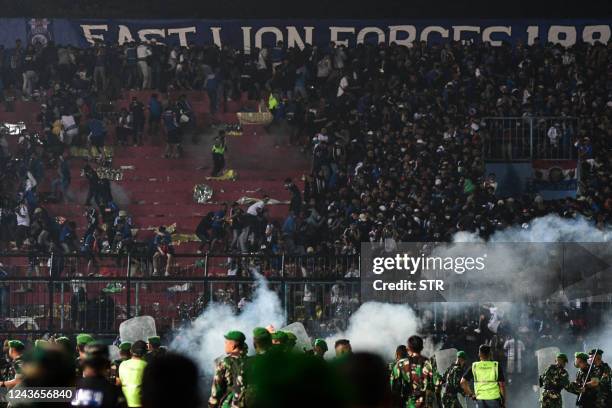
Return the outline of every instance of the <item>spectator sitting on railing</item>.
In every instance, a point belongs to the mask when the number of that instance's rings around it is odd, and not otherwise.
[[[174,250],[171,237],[164,226],[160,226],[153,241],[154,252],[153,257],[153,268],[154,266],[153,276],[159,276],[159,270],[163,259],[166,259],[165,276],[169,276],[174,257]]]

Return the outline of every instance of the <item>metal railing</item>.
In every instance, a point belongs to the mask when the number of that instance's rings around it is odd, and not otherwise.
[[[257,274],[266,277],[268,287],[277,293],[288,321],[301,321],[314,332],[344,326],[350,315],[360,303],[359,256],[336,257],[240,255],[176,255],[169,270],[169,276],[164,276],[165,264],[158,275],[153,274],[153,263],[150,257],[133,255],[108,255],[97,257],[94,261],[81,255],[31,254],[7,254],[0,257],[0,333],[30,334],[37,333],[58,333],[69,334],[86,331],[115,337],[120,323],[134,316],[149,315],[155,317],[158,332],[168,332],[197,317],[211,301],[220,302],[237,309],[254,294]]]
[[[483,151],[484,159],[488,161],[525,161],[543,159],[575,159],[576,155],[573,143],[579,132],[580,122],[577,117],[486,117],[482,119],[486,125],[481,132],[483,139]]]

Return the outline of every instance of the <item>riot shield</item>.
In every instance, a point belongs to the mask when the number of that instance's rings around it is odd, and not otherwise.
[[[551,364],[555,364],[557,354],[560,353],[560,349],[557,347],[548,347],[537,350],[535,353],[537,358],[538,372],[541,376],[544,372]]]
[[[294,334],[297,338],[296,345],[294,349],[301,351],[307,351],[312,349],[312,345],[310,337],[309,337],[303,324],[299,322],[294,322],[280,329],[281,331],[286,332],[290,332]]]
[[[138,340],[147,341],[148,337],[157,336],[155,321],[151,316],[138,316],[120,323],[119,330],[120,338],[122,342],[130,342],[132,343]]]

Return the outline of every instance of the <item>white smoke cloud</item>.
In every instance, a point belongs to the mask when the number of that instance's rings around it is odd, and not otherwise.
[[[206,374],[211,376],[214,372],[214,360],[224,354],[224,334],[231,330],[238,330],[243,332],[247,337],[248,344],[252,344],[251,337],[253,328],[260,326],[266,327],[271,324],[277,327],[281,327],[285,321],[285,315],[279,298],[276,293],[268,288],[264,277],[257,275],[256,288],[251,302],[247,303],[240,314],[236,314],[230,306],[217,303],[210,303],[203,313],[187,327],[181,329],[170,345],[171,349],[189,356],[199,363],[200,369]]]
[[[592,222],[581,216],[573,219],[562,218],[555,215],[548,215],[532,220],[526,229],[520,226],[516,226],[498,231],[491,236],[488,242],[525,242],[529,243],[560,242],[608,242],[612,240],[612,229],[608,227],[604,230],[597,229]],[[475,233],[458,232],[453,238],[454,243],[466,242],[482,243],[486,242]]]
[[[214,359],[223,354],[223,334],[230,330],[241,330],[247,335],[249,344],[251,344],[250,335],[254,327],[272,324],[276,327],[281,327],[285,322],[285,317],[280,300],[275,292],[268,289],[263,278],[258,277],[256,290],[253,299],[237,316],[229,306],[218,304],[210,304],[204,312],[188,327],[181,330],[170,346],[173,349],[186,354],[198,361],[204,373],[211,374],[214,367]],[[366,302],[351,316],[346,331],[327,338],[330,348],[337,339],[348,337],[355,351],[369,351],[377,353],[387,360],[392,358],[398,344],[406,344],[408,336],[419,332],[420,320],[408,305],[389,304],[372,302]],[[552,214],[532,221],[528,228],[514,227],[495,233],[488,242],[609,242],[612,235],[610,229],[600,231],[584,218],[564,219]],[[475,234],[462,232],[455,235],[453,243],[485,243],[482,239]],[[430,339],[426,339],[424,354],[430,355],[437,349]],[[515,255],[511,255],[506,261],[527,263],[529,254],[520,259]],[[542,262],[542,254],[535,250],[531,256],[540,258],[533,261],[534,265]],[[612,338],[612,325],[602,337]],[[452,245],[447,250],[452,251]]]
[[[387,359],[393,358],[397,345],[406,344],[408,336],[417,333],[419,326],[419,319],[414,312],[408,305],[392,304],[373,302],[366,302],[350,317],[346,331],[334,335],[325,340],[331,349],[336,340],[344,338],[349,339],[354,351],[366,351],[376,353]]]

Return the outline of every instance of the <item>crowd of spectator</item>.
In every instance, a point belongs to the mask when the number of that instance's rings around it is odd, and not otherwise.
[[[610,83],[611,56],[609,44],[581,44],[566,49],[558,45],[542,44],[492,47],[488,44],[454,43],[437,46],[416,43],[412,48],[362,45],[352,48],[337,46],[285,49],[281,42],[275,48],[255,51],[257,75],[251,91],[268,90],[268,105],[275,118],[270,130],[287,136],[288,142],[308,150],[312,157],[312,168],[305,180],[303,193],[288,179],[286,184],[291,193],[290,213],[282,225],[252,216],[232,227],[228,247],[246,252],[241,242],[253,243],[248,250],[267,249],[292,253],[355,254],[361,242],[449,240],[458,231],[474,231],[485,237],[511,225],[526,225],[531,219],[551,213],[570,218],[582,215],[601,228],[609,223],[612,198],[609,185],[612,96]],[[555,122],[546,133],[548,149],[559,149],[561,133],[571,155],[580,159],[581,181],[577,198],[546,201],[535,190],[519,196],[501,196],[495,174],[486,174],[482,146],[496,144],[496,136],[483,117],[578,117],[578,128],[563,132]],[[218,237],[222,232],[223,209],[208,226]],[[243,217],[240,208],[228,214]],[[242,235],[252,237],[249,241],[235,240]]]
[[[243,252],[258,251],[264,246],[275,252],[339,254],[355,254],[361,242],[449,240],[456,231],[475,231],[485,237],[510,225],[523,225],[535,217],[554,212],[564,217],[585,216],[600,228],[609,223],[612,201],[609,184],[612,99],[610,74],[612,53],[609,44],[578,44],[569,48],[542,43],[493,46],[487,43],[454,42],[442,45],[415,43],[410,47],[362,44],[349,48],[335,45],[288,48],[282,43],[245,53],[230,46],[195,45],[188,47],[171,47],[152,40],[146,43],[100,44],[82,50],[48,43],[45,47],[20,44],[0,50],[2,94],[8,109],[15,98],[36,99],[42,103],[41,115],[43,152],[35,148],[22,162],[18,190],[27,201],[30,216],[38,208],[31,201],[46,167],[57,166],[59,176],[53,186],[69,198],[69,176],[63,155],[67,146],[88,143],[97,148],[104,161],[104,144],[108,142],[106,122],[101,119],[104,107],[125,89],[192,90],[207,92],[212,114],[224,103],[246,92],[250,100],[266,100],[274,119],[269,131],[285,136],[286,142],[301,147],[313,160],[302,191],[290,180],[286,182],[292,196],[288,218],[281,224],[267,218],[264,204],[242,209],[245,218],[232,226],[224,222],[235,213],[217,214],[210,226],[215,234],[224,231],[225,248]],[[545,201],[537,192],[507,197],[496,194],[498,183],[494,174],[486,174],[482,146],[495,140],[484,118],[489,116],[516,117],[579,117],[578,127],[569,134],[571,146],[582,165],[578,198]],[[165,107],[155,94],[146,106],[136,99],[117,116],[117,143],[142,144],[145,127],[154,132],[162,125],[168,136],[167,158],[181,155],[179,129],[193,117],[187,97]],[[551,144],[560,137],[555,128],[548,131]],[[1,157],[9,157],[5,147]]]

